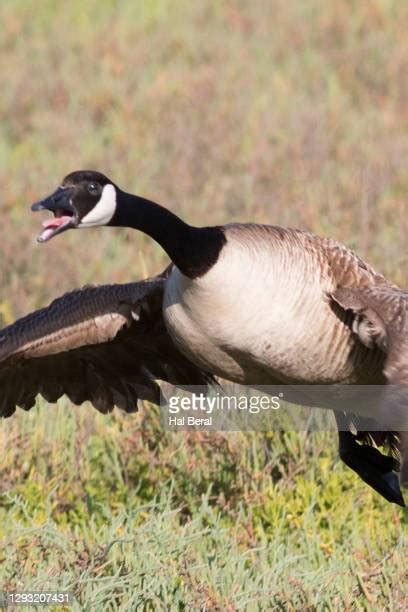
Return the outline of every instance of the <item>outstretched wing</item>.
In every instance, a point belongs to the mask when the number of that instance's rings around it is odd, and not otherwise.
[[[36,395],[41,394],[47,401],[54,402],[64,394],[76,405],[88,400],[102,413],[110,412],[115,405],[128,412],[137,411],[137,400],[142,398],[159,404],[160,388],[155,379],[181,385],[206,385],[213,382],[212,376],[198,368],[178,351],[167,332],[162,315],[162,302],[165,279],[163,275],[149,280],[129,284],[88,287],[68,293],[57,299],[47,307],[32,313],[0,331],[0,416],[7,417],[13,414],[17,406],[27,410],[35,404]]]

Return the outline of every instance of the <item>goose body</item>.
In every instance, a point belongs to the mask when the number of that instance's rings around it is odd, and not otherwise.
[[[33,210],[51,210],[55,217],[46,222],[38,240],[44,242],[71,228],[106,226],[131,227],[148,234],[162,246],[173,262],[168,270],[156,278],[141,282],[87,289],[63,296],[45,309],[32,314],[0,332],[0,416],[10,416],[18,405],[29,410],[38,392],[52,402],[65,393],[77,404],[89,399],[99,411],[107,412],[116,405],[129,412],[136,410],[138,398],[159,402],[158,378],[176,384],[213,384],[215,376],[254,387],[264,385],[332,385],[321,407],[334,409],[339,431],[339,449],[342,460],[389,501],[404,505],[399,483],[408,484],[408,417],[406,396],[394,395],[389,385],[385,398],[378,399],[375,384],[408,385],[408,293],[393,285],[341,243],[302,231],[274,226],[242,224],[198,228],[189,225],[158,204],[124,192],[105,176],[95,171],[78,171],[67,176],[54,194],[32,206]],[[299,404],[311,405],[309,396],[294,392]],[[361,392],[361,385],[370,385],[374,393]],[[384,456],[375,445],[383,446],[392,453]],[[401,457],[401,481],[396,474],[400,466],[397,456]]]
[[[384,284],[385,280],[362,262],[350,251],[334,241],[328,241],[302,231],[270,226],[244,225],[225,226],[226,243],[216,264],[202,277],[190,279],[174,267],[167,282],[164,298],[164,317],[168,330],[181,351],[193,358],[205,369],[234,382],[250,385],[263,385],[284,383],[297,384],[380,384],[385,381],[382,373],[384,354],[379,350],[369,350],[357,340],[351,329],[349,315],[339,316],[330,297],[338,286],[339,276],[348,276],[347,282],[352,283],[356,276],[359,283]],[[341,271],[335,257],[342,260]]]

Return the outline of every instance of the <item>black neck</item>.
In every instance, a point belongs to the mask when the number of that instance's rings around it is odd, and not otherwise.
[[[209,227],[199,228],[188,225],[173,213],[167,209],[149,200],[117,190],[117,209],[109,225],[135,228],[147,234],[160,244],[177,267],[183,274],[191,278],[197,278],[206,273],[216,262],[223,246],[226,241],[223,230],[218,227]]]

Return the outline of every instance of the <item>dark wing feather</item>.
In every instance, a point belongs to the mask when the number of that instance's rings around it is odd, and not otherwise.
[[[28,411],[34,404],[38,393],[52,403],[65,393],[75,405],[88,400],[102,413],[110,412],[115,405],[128,412],[136,411],[138,398],[160,403],[160,388],[155,379],[179,385],[206,385],[214,382],[212,376],[201,370],[179,352],[168,334],[162,315],[162,303],[165,274],[153,279],[135,283],[82,288],[60,297],[47,307],[32,313],[0,331],[0,416],[7,417],[13,414],[17,405]]]

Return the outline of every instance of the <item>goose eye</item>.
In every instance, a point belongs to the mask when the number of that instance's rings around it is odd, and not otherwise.
[[[93,183],[89,183],[88,186],[88,191],[92,196],[98,195],[99,191],[99,187],[97,184]]]

